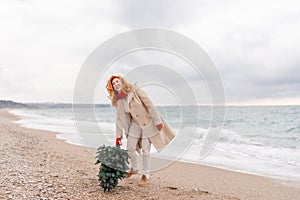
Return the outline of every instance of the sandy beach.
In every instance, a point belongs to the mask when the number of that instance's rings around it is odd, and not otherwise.
[[[61,140],[56,139],[55,133],[51,132],[24,128],[14,123],[18,118],[3,108],[0,112],[0,144],[1,148],[0,157],[0,164],[1,168],[0,175],[0,199],[118,199],[295,199],[299,199],[300,195],[300,187],[287,181],[240,173],[216,168],[181,162],[175,162],[170,166],[161,170],[152,173],[148,186],[142,187],[138,187],[139,175],[122,180],[115,190],[108,192],[104,192],[98,183],[97,176],[99,165],[94,165],[95,159],[84,147],[76,146],[68,144]],[[157,158],[152,162],[160,162]]]

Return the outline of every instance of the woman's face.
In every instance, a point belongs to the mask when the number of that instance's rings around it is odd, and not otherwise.
[[[119,78],[115,78],[112,80],[112,84],[114,89],[115,90],[119,92],[121,91],[122,87],[122,83],[120,79]]]

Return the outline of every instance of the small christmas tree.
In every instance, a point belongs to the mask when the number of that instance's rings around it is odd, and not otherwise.
[[[126,176],[127,172],[126,171],[130,168],[128,167],[129,161],[129,156],[127,150],[124,150],[119,147],[121,146],[113,147],[103,145],[97,149],[96,161],[95,165],[101,163],[99,170],[98,179],[100,183],[100,185],[103,189],[105,191],[109,191],[113,189],[117,186],[119,178],[120,179],[124,179]]]

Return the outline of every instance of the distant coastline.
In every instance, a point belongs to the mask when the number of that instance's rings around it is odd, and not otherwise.
[[[0,100],[0,109],[3,108],[32,108],[39,109],[64,108],[70,108],[74,107],[78,108],[82,108],[97,107],[97,108],[104,107],[109,107],[112,105],[108,104],[81,104],[63,103],[56,103],[52,102],[40,103],[23,103],[17,102],[10,100]]]
[[[16,102],[9,100],[0,100],[0,109],[3,108],[33,108],[29,105],[25,104],[17,102]]]

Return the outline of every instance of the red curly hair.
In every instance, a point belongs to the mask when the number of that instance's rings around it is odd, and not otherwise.
[[[122,91],[127,94],[132,91],[132,85],[125,80],[122,76],[118,75],[112,75],[107,82],[106,87],[107,90],[109,94],[110,100],[111,98],[111,104],[116,107],[117,105],[118,98],[117,96],[114,92],[113,84],[112,83],[113,79],[117,78],[120,79],[120,80],[122,84]]]

